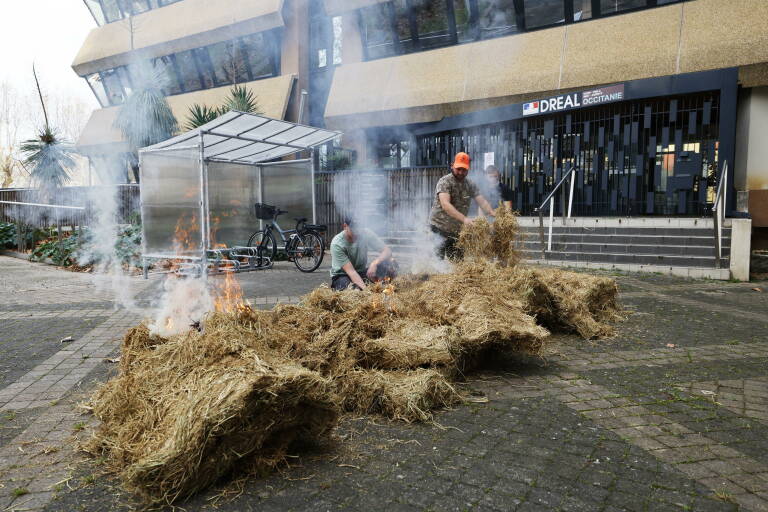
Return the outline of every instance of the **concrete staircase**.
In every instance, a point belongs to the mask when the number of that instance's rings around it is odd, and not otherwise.
[[[539,222],[537,217],[520,218],[522,236],[519,247],[528,261],[543,264],[564,266],[624,270],[632,272],[655,272],[686,277],[718,279],[725,280],[730,278],[728,255],[730,251],[730,227],[723,228],[723,256],[720,269],[716,267],[713,219],[663,218],[567,218],[564,225],[561,218],[555,218],[553,225],[552,250],[543,255],[539,232]],[[544,219],[545,246],[548,232],[548,218]]]
[[[526,260],[532,263],[568,267],[607,269],[635,272],[652,272],[685,277],[729,280],[730,227],[727,223],[723,231],[723,256],[720,268],[716,268],[713,221],[709,219],[667,218],[567,218],[564,226],[561,218],[555,218],[553,226],[553,243],[551,252],[546,252],[543,258],[539,236],[538,217],[521,217],[519,221],[521,228],[519,247]],[[390,231],[383,241],[391,246],[398,259],[406,263],[422,251],[422,235],[415,231]],[[545,218],[545,245],[549,219]]]

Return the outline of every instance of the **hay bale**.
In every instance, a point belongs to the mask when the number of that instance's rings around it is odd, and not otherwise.
[[[152,348],[141,349],[137,343],[143,330],[134,330],[126,339],[123,349],[132,353],[130,365],[121,367],[121,374],[101,388],[92,400],[93,413],[102,421],[93,439],[84,447],[93,454],[107,454],[128,488],[134,491],[151,504],[170,503],[207,487],[234,468],[239,461],[254,463],[258,466],[271,467],[281,461],[290,443],[297,439],[314,439],[324,436],[335,424],[338,411],[332,383],[320,375],[265,351],[248,348],[241,338],[244,333],[219,315],[205,334],[191,333],[170,338]],[[233,337],[221,337],[222,331],[231,331]]]
[[[535,269],[521,268],[516,273],[514,284],[517,294],[524,300],[526,311],[538,318],[538,322],[552,330],[562,332],[575,332],[586,339],[592,339],[610,336],[614,331],[612,323],[623,319],[622,310],[618,300],[618,288],[614,279],[550,268]]]
[[[462,251],[466,259],[475,260],[497,262],[504,266],[515,266],[520,260],[519,253],[516,248],[516,242],[519,236],[519,226],[516,215],[508,210],[503,205],[495,210],[494,223],[490,223],[485,217],[478,218],[472,224],[462,226],[457,245]]]
[[[365,368],[389,370],[400,369],[415,369],[421,367],[444,367],[455,365],[454,351],[459,344],[459,334],[458,329],[452,326],[443,326],[433,327],[423,322],[415,321],[402,321],[396,325],[382,338],[370,339],[363,342],[360,347],[361,357],[359,364]]]
[[[408,422],[419,421],[429,421],[433,418],[431,410],[452,405],[462,401],[462,397],[442,372],[432,369],[419,369],[410,371],[353,370],[338,378],[338,388],[344,410],[365,414],[381,414],[390,418]]]

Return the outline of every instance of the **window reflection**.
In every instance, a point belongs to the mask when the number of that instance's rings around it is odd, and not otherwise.
[[[601,14],[609,14],[626,10],[640,8],[646,6],[648,0],[601,0]]]
[[[513,0],[478,0],[479,20],[479,25],[482,38],[486,38],[509,34],[517,31],[516,17]]]
[[[564,4],[563,0],[525,0],[525,25],[527,29],[532,29],[564,22]]]
[[[393,33],[389,17],[387,4],[377,4],[360,10],[362,35],[366,44],[367,55],[369,59],[375,59],[396,54],[393,39]]]
[[[154,74],[151,78],[156,81],[166,95],[172,95],[257,80],[277,75],[279,71],[279,37],[274,30],[237,39],[156,58],[151,61]],[[105,70],[85,77],[100,103],[104,107],[122,103],[131,92],[135,82],[131,77],[138,77],[142,72],[134,65]]]
[[[85,0],[86,5],[92,14],[96,22],[99,26],[121,20],[133,15],[141,14],[150,10],[155,9],[181,1],[182,0]]]
[[[687,0],[572,0],[388,0],[358,10],[359,24],[367,61],[374,59],[507,35],[527,30],[546,28],[560,24],[585,21],[598,17],[643,8],[651,8],[657,5],[679,3]],[[593,6],[600,6],[600,12],[593,12]]]

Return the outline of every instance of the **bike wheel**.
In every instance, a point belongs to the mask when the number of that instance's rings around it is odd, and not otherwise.
[[[299,236],[292,246],[293,259],[294,263],[299,270],[307,273],[315,271],[320,265],[323,259],[323,243],[320,237],[316,233],[308,232]]]
[[[252,234],[248,241],[247,247],[255,247],[259,249],[259,256],[269,257],[271,261],[274,261],[277,251],[276,242],[272,234],[264,230],[259,230]]]

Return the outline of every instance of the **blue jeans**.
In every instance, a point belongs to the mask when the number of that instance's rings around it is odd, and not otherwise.
[[[377,267],[376,276],[376,281],[387,278],[394,279],[397,275],[398,265],[392,258],[381,262]],[[346,289],[351,286],[356,289],[360,288],[353,283],[347,274],[333,276],[331,282],[331,288],[338,291]],[[367,268],[365,272],[360,274],[364,281],[369,282],[367,278]]]

